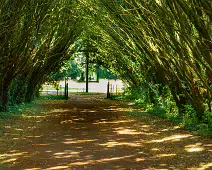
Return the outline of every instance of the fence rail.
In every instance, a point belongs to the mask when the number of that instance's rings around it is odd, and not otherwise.
[[[119,95],[124,92],[125,88],[125,85],[120,85],[120,83],[114,82],[105,82],[105,84],[98,84],[100,85],[90,83],[88,91],[92,93],[105,93],[109,94],[108,97]],[[60,87],[57,91],[53,86],[49,85],[44,85],[42,90],[40,92],[41,95],[63,95],[67,96],[67,87],[64,86]],[[86,92],[86,88],[81,86],[83,85],[81,84],[78,85],[82,87],[78,87],[74,86],[71,84],[69,84],[68,90],[68,94],[75,92]]]
[[[55,90],[43,90],[39,92],[43,95],[65,95],[65,88],[60,88],[62,89],[57,90],[59,91]],[[74,92],[85,92],[85,88],[68,88],[69,93]]]
[[[107,90],[107,98],[111,98],[113,96],[117,96],[121,94],[125,91],[125,86],[123,85],[110,84],[108,81]]]

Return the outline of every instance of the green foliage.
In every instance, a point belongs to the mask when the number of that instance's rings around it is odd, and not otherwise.
[[[70,59],[72,60],[68,60],[57,72],[53,73],[50,74],[49,78],[48,83],[53,84],[55,83],[53,82],[59,82],[57,81],[63,80],[68,77],[69,77],[75,80],[79,75],[80,75],[81,71],[78,67],[77,63],[74,60]]]
[[[211,127],[212,125],[212,112],[206,112],[204,116],[203,117],[203,122],[204,122],[210,125]]]
[[[186,112],[186,113],[183,118],[183,125],[182,123],[183,127],[185,127],[186,129],[193,130],[191,131],[197,130],[197,126],[199,122],[196,115],[196,111],[193,109],[191,105],[187,105],[185,106]]]
[[[212,125],[210,124],[201,123],[197,125],[197,132],[196,130],[195,134],[200,135],[206,137],[212,137]]]
[[[25,3],[23,1],[19,3],[2,0],[0,7],[0,35],[1,39],[0,44],[0,48],[1,52],[0,61],[1,74],[0,79],[0,110],[5,110],[9,104],[12,104],[32,101],[41,84],[43,84],[48,78],[50,74],[58,71],[72,55],[76,50],[76,45],[75,43],[82,30],[78,25],[83,22],[79,14],[81,10],[77,9],[77,2],[68,0],[69,1],[30,0]],[[20,95],[19,91],[20,91],[19,87],[23,88],[24,92]],[[59,74],[54,79],[60,79],[63,75]]]
[[[153,114],[158,115],[162,117],[166,117],[166,113],[165,109],[162,108],[158,106],[156,106],[153,104],[147,104],[145,110],[146,108],[146,111]]]
[[[119,73],[120,77],[127,80],[130,85],[135,87],[146,86],[145,90],[150,92],[146,92],[145,99],[155,104],[166,105],[165,97],[161,97],[161,93],[160,86],[167,86],[171,92],[173,100],[176,104],[180,113],[184,114],[184,109],[182,105],[191,104],[196,112],[198,119],[200,119],[206,110],[209,110],[211,104],[208,102],[209,108],[204,108],[204,101],[211,101],[211,90],[210,88],[211,80],[210,76],[212,72],[210,65],[211,65],[210,49],[211,29],[208,29],[210,24],[210,13],[207,12],[208,8],[211,5],[208,0],[201,3],[187,1],[182,3],[182,1],[153,1],[150,3],[147,1],[134,1],[130,0],[121,4],[115,3],[111,3],[106,0],[97,1],[93,0],[101,4],[97,11],[98,15],[93,16],[97,24],[93,28],[93,33],[102,35],[101,41],[96,42],[98,49],[102,56],[102,61],[108,68],[112,68]],[[202,23],[200,17],[205,18]]]
[[[147,104],[144,99],[135,99],[135,104],[141,107],[146,108],[147,106]]]
[[[129,100],[131,101],[133,100],[135,104],[145,109],[146,112],[156,115],[163,118],[168,119],[179,124],[186,129],[195,133],[195,134],[203,136],[208,137],[212,136],[212,113],[210,112],[206,112],[203,117],[203,120],[201,121],[198,120],[196,112],[194,108],[190,105],[184,105],[185,111],[183,118],[180,118],[178,114],[179,114],[178,108],[169,90],[165,89],[166,93],[162,93],[161,95],[154,95],[154,103],[149,102],[149,100],[146,100],[147,96],[146,91],[141,91],[145,89],[143,87],[140,91],[134,88],[127,88],[126,92],[121,97],[121,99]],[[118,99],[120,98],[115,98]]]
[[[138,90],[138,89],[130,87],[128,87],[128,89],[127,87],[122,95],[123,96],[125,96],[123,97],[129,100],[133,100],[138,99],[142,96],[141,95]]]
[[[112,80],[117,79],[117,75],[115,75],[112,73],[107,69],[103,67],[101,67],[99,71],[99,75],[100,79],[114,79]]]
[[[71,69],[68,73],[68,77],[70,77],[74,80],[76,80],[78,76],[79,78],[80,74],[82,71],[79,67],[77,63],[73,60],[70,62],[71,68]]]
[[[211,4],[209,0],[201,1],[177,1],[173,0],[142,1],[138,1],[130,0],[117,3],[112,3],[107,0],[85,0],[81,1],[73,0],[60,1],[52,0],[31,0],[18,2],[14,1],[3,0],[0,4],[0,49],[1,53],[0,60],[0,110],[7,110],[8,105],[32,101],[41,85],[47,81],[56,82],[68,75],[74,79],[82,72],[84,60],[81,60],[81,67],[73,63],[66,63],[70,58],[75,57],[78,51],[83,58],[85,51],[90,56],[89,60],[94,63],[101,65],[115,73],[132,87],[138,90],[130,89],[125,94],[127,99],[139,99],[141,104],[145,106],[147,110],[152,112],[157,109],[159,113],[164,112],[171,117],[185,118],[185,124],[195,124],[197,118],[199,122],[204,120],[210,123],[209,118],[205,118],[208,112],[211,112],[211,101],[212,97],[211,80],[212,71],[211,64],[211,37],[212,33],[211,24]],[[114,76],[103,70],[102,77],[112,77]],[[55,85],[58,90],[57,82]],[[80,52],[79,49],[84,50]]]
[[[17,117],[21,117],[27,114],[35,114],[35,113],[39,114],[40,112],[40,111],[36,109],[35,104],[36,103],[26,103],[24,104],[14,105],[9,107],[9,111],[7,112],[0,112],[0,119],[5,119]]]
[[[198,129],[196,133],[197,134],[203,136],[207,136],[205,137],[209,136],[212,137],[212,112],[206,112],[204,116],[203,115],[203,119],[201,123],[197,125]]]

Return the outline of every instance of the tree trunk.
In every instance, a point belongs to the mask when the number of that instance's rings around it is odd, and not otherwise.
[[[180,86],[177,81],[174,81],[173,84],[170,85],[171,94],[172,94],[174,101],[175,101],[178,108],[178,117],[183,118],[183,115],[184,117],[186,111],[185,108],[186,103],[187,105],[187,100],[186,96],[185,96],[183,91],[181,87]]]
[[[8,111],[9,107],[8,109],[9,103],[9,86],[7,86],[3,84],[1,84],[0,91],[0,112],[4,112]]]
[[[193,94],[193,99],[191,103],[192,107],[195,109],[197,117],[199,121],[202,121],[205,111],[205,109],[203,101],[201,96],[198,90],[197,89],[193,89],[195,90]]]
[[[27,90],[25,98],[25,102],[32,102],[34,98],[35,94],[35,89],[36,89],[34,84],[33,84],[30,82],[29,81],[27,88]]]

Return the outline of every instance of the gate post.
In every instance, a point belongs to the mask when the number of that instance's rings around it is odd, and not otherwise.
[[[89,53],[86,53],[86,93],[88,93],[88,89],[89,77]]]
[[[66,100],[68,100],[68,85],[66,77],[65,80],[65,84],[64,95]]]
[[[110,98],[110,83],[108,81],[107,88],[107,98]]]
[[[64,95],[65,99],[66,97],[66,83],[67,85],[66,81],[66,77],[65,80],[65,84]]]
[[[66,100],[68,100],[68,83],[66,83]]]

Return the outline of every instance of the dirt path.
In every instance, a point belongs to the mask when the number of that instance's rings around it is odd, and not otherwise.
[[[198,169],[212,169],[212,141],[192,135],[169,122],[147,114],[135,107],[125,102],[102,100],[102,96],[87,96],[73,95],[70,101],[43,101],[45,107],[49,113],[42,116],[33,116],[13,122],[7,122],[4,126],[3,133],[0,139],[1,144],[0,149],[0,169],[5,169],[16,170],[23,169],[32,170],[47,169],[52,170],[67,169],[80,170],[87,169],[91,170],[126,169],[133,169],[137,170],[144,169],[183,169]],[[133,111],[139,113],[140,116],[129,114]]]

